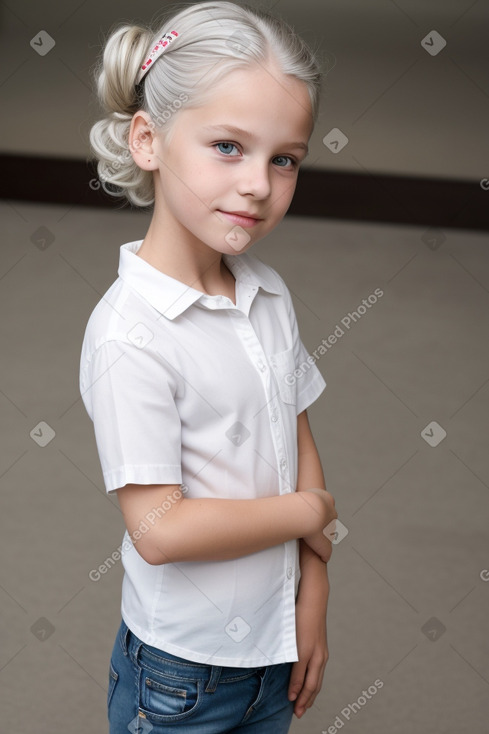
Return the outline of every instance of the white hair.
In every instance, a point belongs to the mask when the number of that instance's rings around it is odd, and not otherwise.
[[[306,84],[309,92],[313,122],[317,120],[321,79],[321,71],[317,56],[285,21],[259,10],[232,2],[216,0],[175,7],[160,20],[157,27],[123,24],[113,28],[105,42],[103,56],[96,62],[94,73],[99,102],[107,114],[92,126],[89,138],[96,159],[98,175],[107,194],[128,200],[130,204],[139,207],[152,206],[155,196],[152,172],[141,169],[134,161],[129,148],[129,132],[133,116],[139,110],[145,111],[162,134],[171,137],[172,126],[183,106],[199,106],[216,83],[232,70],[254,63],[264,64],[273,60],[284,74],[292,76]],[[136,80],[140,67],[160,37],[172,30],[179,32],[168,49],[136,86]],[[105,184],[117,187],[114,192]]]

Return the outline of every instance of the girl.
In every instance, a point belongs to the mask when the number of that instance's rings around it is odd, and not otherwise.
[[[120,622],[110,661],[107,703],[111,734],[134,732],[212,734],[286,734],[293,712],[300,718],[319,692],[328,655],[325,624],[329,586],[326,567],[332,546],[323,529],[337,518],[333,496],[327,491],[306,411],[326,385],[300,339],[290,292],[277,272],[247,251],[279,223],[289,207],[317,114],[320,71],[311,52],[286,23],[250,8],[229,2],[204,2],[181,7],[156,30],[124,25],[115,29],[108,39],[97,75],[99,97],[108,114],[91,129],[90,139],[97,156],[99,176],[136,206],[155,205],[146,238],[121,245],[118,277],[94,309],[87,324],[80,362],[80,392],[93,425],[107,493],[116,491],[126,526],[121,552],[124,568]]]

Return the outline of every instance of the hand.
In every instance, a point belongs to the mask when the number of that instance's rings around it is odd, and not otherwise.
[[[294,713],[299,719],[313,703],[321,688],[326,664],[329,656],[326,631],[326,603],[313,607],[302,604],[299,601],[296,605],[296,627],[297,643],[299,660],[293,664],[289,683],[288,694],[289,700],[295,700]]]
[[[317,554],[324,563],[327,563],[330,559],[332,552],[332,542],[324,534],[322,530],[303,538],[304,542]]]
[[[339,517],[338,516],[335,507],[335,501],[333,496],[330,492],[325,489],[317,488],[308,488],[303,491],[313,493],[321,497],[326,504],[329,519],[327,519],[326,524]]]
[[[330,559],[332,552],[332,544],[328,537],[324,536],[323,529],[303,538],[309,547],[320,557],[323,562],[327,563]],[[326,527],[334,520],[339,517],[335,508],[335,502],[333,497],[327,490],[316,488],[309,488],[304,492],[311,492],[319,495],[326,503],[328,512],[327,517]]]

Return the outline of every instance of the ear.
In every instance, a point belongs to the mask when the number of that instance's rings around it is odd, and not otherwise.
[[[145,111],[140,110],[134,114],[132,119],[129,134],[129,147],[134,161],[141,169],[149,171],[158,169],[158,160],[155,147],[155,126],[150,117]]]

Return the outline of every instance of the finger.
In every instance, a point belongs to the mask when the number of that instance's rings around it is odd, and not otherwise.
[[[311,660],[311,665],[307,670],[301,690],[297,698],[294,710],[297,716],[303,715],[307,708],[311,707],[317,695],[321,689],[326,662],[320,663]]]
[[[298,716],[302,715],[312,704],[318,692],[315,688],[310,688],[308,684],[305,683],[300,692],[295,704],[294,710]]]
[[[300,660],[293,663],[291,671],[288,690],[288,699],[291,701],[295,701],[302,689],[307,666],[305,662]]]

